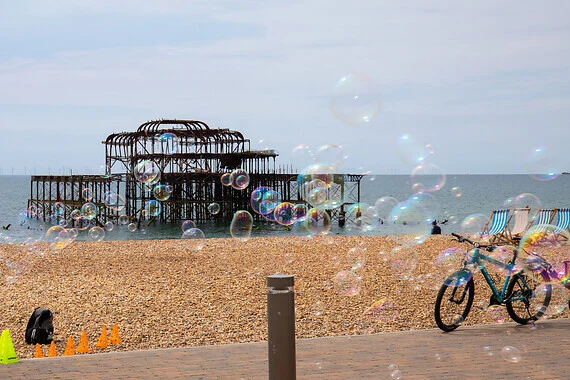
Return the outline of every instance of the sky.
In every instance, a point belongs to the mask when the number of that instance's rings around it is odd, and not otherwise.
[[[407,1],[262,1],[104,0],[16,1],[0,0],[0,174],[92,173],[105,162],[103,140],[112,133],[134,130],[148,120],[176,118],[205,121],[211,128],[226,128],[241,131],[255,149],[271,148],[279,151],[278,166],[294,162],[293,149],[302,143],[315,151],[324,144],[340,146],[344,156],[339,171],[354,173],[410,174],[415,166],[403,159],[398,143],[404,134],[412,136],[420,146],[430,145],[433,152],[428,161],[448,174],[525,173],[531,152],[540,146],[550,166],[570,172],[568,120],[570,115],[570,1],[480,1],[472,2],[411,0]],[[341,79],[357,74],[367,78],[366,87],[374,88],[374,99],[382,102],[378,112],[366,122],[348,123],[331,109]]]

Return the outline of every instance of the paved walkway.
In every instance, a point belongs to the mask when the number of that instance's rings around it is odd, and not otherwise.
[[[443,333],[436,329],[407,332],[387,333],[371,335],[297,340],[297,378],[302,379],[395,379],[399,374],[401,379],[463,379],[467,378],[504,379],[566,379],[570,378],[570,318],[550,321],[539,321],[534,328],[511,324],[462,327],[451,333]],[[254,343],[109,353],[38,359],[25,359],[16,364],[0,366],[0,379],[102,379],[191,378],[214,379],[267,379],[267,342]],[[502,352],[506,346],[515,347],[514,354]],[[392,364],[397,366],[400,372],[393,375]]]

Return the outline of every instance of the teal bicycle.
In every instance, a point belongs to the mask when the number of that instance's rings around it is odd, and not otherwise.
[[[490,252],[494,250],[496,246],[480,244],[460,235],[451,233],[460,242],[469,242],[474,248],[465,259],[461,269],[447,277],[440,289],[436,298],[434,315],[437,326],[443,331],[448,332],[455,330],[466,320],[473,303],[475,288],[473,277],[474,270],[479,268],[492,292],[489,305],[505,305],[509,315],[516,323],[525,324],[538,320],[546,311],[550,302],[552,289],[551,285],[547,285],[536,291],[537,287],[542,283],[536,277],[528,275],[522,272],[513,273],[518,255],[517,250],[513,250],[513,257],[507,264],[481,253],[482,249]],[[501,268],[508,274],[505,279],[500,290],[496,287],[495,282],[485,267],[485,262],[491,263],[496,267]]]

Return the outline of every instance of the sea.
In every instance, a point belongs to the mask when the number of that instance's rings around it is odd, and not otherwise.
[[[437,201],[437,217],[443,233],[460,232],[461,222],[474,214],[482,214],[488,218],[492,211],[515,205],[514,200],[519,199],[535,210],[539,208],[555,208],[570,207],[570,175],[561,175],[550,181],[540,181],[528,175],[446,175],[444,185],[440,183],[439,190],[430,192],[431,199]],[[36,230],[18,229],[18,215],[27,208],[27,202],[30,195],[30,177],[2,175],[0,179],[0,225],[5,226],[12,224],[8,230],[0,230],[0,242],[22,242],[30,238],[41,238],[42,233],[49,227]],[[380,197],[392,197],[399,201],[403,201],[414,195],[409,175],[367,175],[362,178],[360,198],[361,202],[373,206]],[[105,234],[105,240],[179,239],[182,234],[181,226],[170,224],[155,224],[131,233],[125,226],[118,226]],[[372,229],[366,231],[356,228],[339,227],[337,223],[333,223],[329,235],[343,235],[374,234],[379,235],[406,234],[407,230],[405,225],[378,224]],[[286,228],[278,224],[267,222],[253,227],[252,237],[273,236],[284,236],[298,234],[297,229]],[[222,238],[231,237],[229,224],[205,223],[196,226],[202,230],[207,238]],[[87,233],[82,231],[78,237],[79,240],[88,240]]]

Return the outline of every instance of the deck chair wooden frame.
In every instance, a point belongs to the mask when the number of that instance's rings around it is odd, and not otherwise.
[[[509,244],[512,240],[508,226],[510,220],[509,215],[509,209],[501,209],[499,210],[494,210],[491,214],[481,233],[481,238],[488,238],[490,244]]]

